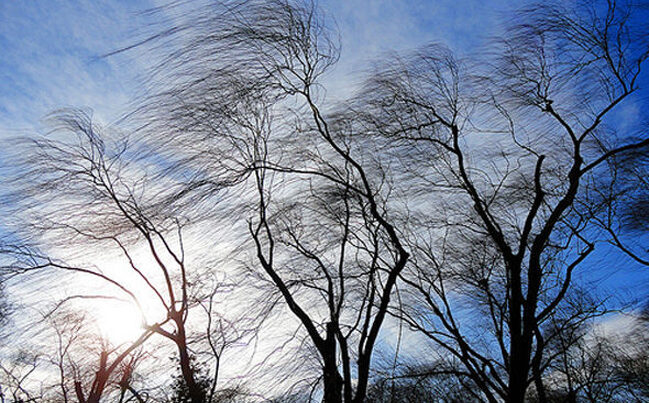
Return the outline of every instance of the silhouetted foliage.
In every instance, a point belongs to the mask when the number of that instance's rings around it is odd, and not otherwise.
[[[192,394],[191,394],[179,365],[176,367],[177,374],[173,377],[173,381],[171,385],[172,395],[171,399],[169,403],[192,403]],[[191,370],[201,397],[206,402],[209,395],[211,381],[206,373],[204,376],[194,363],[195,361],[192,356],[191,363]]]

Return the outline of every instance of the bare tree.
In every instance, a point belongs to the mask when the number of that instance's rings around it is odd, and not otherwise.
[[[622,197],[645,200],[619,173],[641,180],[642,157],[649,149],[645,124],[631,134],[614,130],[621,123],[614,113],[624,104],[638,100],[643,65],[649,55],[647,23],[638,16],[635,3],[578,4],[574,9],[550,2],[524,9],[489,53],[462,61],[441,45],[431,45],[407,56],[387,55],[369,75],[363,87],[346,104],[327,104],[322,78],[338,60],[339,48],[335,35],[314,3],[289,0],[240,0],[209,5],[187,14],[182,1],[156,10],[175,16],[180,23],[145,38],[132,48],[165,54],[153,70],[151,93],[133,115],[140,129],[132,137],[104,131],[81,111],[56,112],[54,138],[35,139],[23,156],[15,203],[31,223],[26,232],[45,250],[18,249],[19,261],[11,269],[23,273],[48,270],[91,278],[119,293],[66,295],[58,306],[89,298],[124,297],[145,313],[145,305],[155,305],[155,321],[146,321],[137,342],[101,353],[86,387],[76,382],[77,400],[98,402],[111,378],[123,400],[129,385],[131,352],[156,335],[172,343],[177,352],[180,373],[176,399],[196,402],[242,399],[246,392],[221,386],[219,376],[225,349],[262,329],[283,335],[290,323],[289,335],[255,368],[265,367],[288,346],[299,346],[265,392],[296,400],[357,403],[378,400],[460,400],[521,402],[528,397],[545,403],[567,384],[568,396],[590,393],[597,400],[596,383],[577,380],[573,352],[590,348],[581,363],[597,363],[600,348],[587,343],[586,324],[609,311],[605,303],[576,286],[573,277],[601,242],[610,242],[642,264],[641,248],[628,247]],[[438,346],[434,360],[394,369],[390,375],[373,370],[373,355],[379,344],[388,314]],[[199,248],[240,278],[226,286],[215,280],[216,265],[186,260],[187,232],[202,232]],[[129,280],[101,266],[83,263],[109,247],[120,253]],[[223,315],[228,310],[246,311],[244,331]],[[219,291],[241,289],[247,298],[217,302]],[[207,331],[194,331],[189,318],[204,313]],[[59,384],[62,397],[72,393],[63,379]],[[566,375],[557,389],[553,375]],[[59,343],[59,358],[65,356],[66,343]],[[294,372],[315,368],[313,377]],[[59,365],[61,379],[69,371]]]
[[[636,263],[643,266],[649,266],[648,251],[644,245],[643,240],[647,233],[649,220],[646,206],[649,199],[649,183],[646,178],[648,170],[646,154],[641,151],[627,154],[614,159],[607,164],[608,176],[613,179],[601,184],[593,192],[595,198],[599,199],[599,203],[595,203],[594,214],[596,222],[607,235],[609,243],[632,259]]]
[[[8,357],[0,365],[0,402],[18,402],[23,403],[39,401],[42,396],[42,389],[40,384],[36,386],[29,384],[35,379],[34,373],[40,365],[41,356],[22,351],[16,351],[12,357]]]
[[[309,345],[320,362],[325,402],[363,402],[369,382],[371,359],[398,278],[409,257],[386,204],[392,187],[386,171],[372,155],[378,150],[370,143],[354,143],[341,122],[322,111],[319,79],[338,59],[338,47],[315,4],[275,0],[229,3],[198,11],[186,25],[179,25],[149,39],[148,43],[173,45],[176,38],[181,42],[157,68],[158,82],[173,82],[142,106],[147,121],[143,136],[173,162],[173,172],[192,172],[175,199],[180,210],[220,197],[224,186],[238,184],[248,222],[246,247],[253,247],[255,263],[249,263],[253,287],[269,286],[274,296],[268,299],[274,307],[278,297],[303,328]],[[216,213],[207,209],[203,220]],[[260,268],[266,277],[257,276]]]
[[[115,354],[115,351],[106,347],[101,348],[98,357],[97,364],[93,366],[92,375],[81,372],[77,363],[73,363],[74,393],[76,398],[79,403],[99,403],[101,399],[110,395],[109,387],[114,385],[120,388],[119,392],[120,400],[123,400],[126,391],[130,385],[128,381],[132,372],[136,356],[133,351],[143,343],[152,333],[144,334],[124,351],[120,351]],[[62,380],[61,387],[64,393],[62,397],[67,398],[64,380]],[[133,394],[137,397],[137,392]]]
[[[639,88],[639,76],[648,54],[645,25],[633,4],[609,3],[602,5],[581,4],[574,10],[550,3],[524,9],[518,17],[520,25],[511,26],[495,53],[486,55],[479,63],[459,60],[441,46],[427,47],[409,57],[394,57],[379,66],[353,105],[360,116],[359,131],[386,136],[395,142],[394,152],[406,167],[408,181],[420,204],[410,209],[414,271],[401,276],[410,287],[413,300],[400,309],[401,317],[463,363],[461,375],[469,377],[489,401],[523,402],[528,386],[533,382],[542,402],[546,400],[542,378],[547,338],[545,325],[564,304],[573,284],[573,273],[594,250],[598,239],[592,189],[605,173],[605,165],[628,153],[647,150],[646,126],[639,137],[613,130],[618,121],[611,116],[616,107],[631,100]],[[434,197],[446,192],[447,198]]]
[[[133,151],[129,140],[104,130],[93,122],[87,113],[76,110],[58,111],[50,117],[58,139],[45,138],[30,140],[23,149],[29,158],[21,161],[21,176],[14,181],[20,201],[15,202],[30,220],[27,225],[32,229],[32,242],[46,246],[49,252],[37,252],[32,248],[13,252],[24,257],[12,265],[11,271],[26,274],[46,270],[74,275],[73,279],[84,278],[97,280],[98,286],[109,287],[104,294],[89,294],[82,291],[64,298],[57,304],[57,308],[78,300],[127,298],[142,315],[142,332],[138,339],[127,345],[102,351],[90,391],[84,392],[77,381],[76,394],[79,401],[98,402],[108,379],[124,364],[133,351],[153,335],[158,335],[172,342],[177,351],[182,377],[189,390],[192,402],[203,402],[207,398],[196,384],[195,370],[192,366],[189,329],[186,324],[191,307],[198,304],[195,293],[200,292],[200,283],[192,287],[192,282],[202,271],[188,273],[182,234],[183,221],[167,214],[161,202],[165,186],[159,182],[157,189],[147,177],[146,167],[133,158],[124,158]],[[122,255],[122,266],[107,268],[83,262],[111,249]],[[147,321],[145,309],[150,310],[153,321]],[[118,354],[111,360],[109,356],[114,352]],[[210,311],[215,320],[217,314]]]
[[[609,319],[625,321],[630,325],[626,328],[614,327],[603,323],[586,326],[579,324],[560,334],[553,346],[549,348],[551,354],[557,354],[559,358],[552,365],[547,378],[548,397],[550,401],[580,402],[640,402],[647,399],[646,378],[647,357],[646,350],[646,325],[636,313],[613,316]]]

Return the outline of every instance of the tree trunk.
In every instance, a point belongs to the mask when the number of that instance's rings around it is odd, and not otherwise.
[[[184,325],[181,318],[178,318],[174,320],[177,326],[178,332],[176,339],[176,343],[178,348],[179,354],[180,365],[182,376],[190,396],[191,403],[204,403],[205,399],[204,393],[195,381],[194,370],[191,363],[191,358],[188,352]]]
[[[325,345],[321,352],[324,363],[323,372],[324,394],[323,403],[343,403],[342,396],[343,380],[338,371],[336,352],[335,325],[331,323],[327,323]]]
[[[517,336],[518,340],[513,343],[513,347],[511,351],[510,368],[507,403],[521,403],[525,401],[525,395],[527,388],[527,380],[529,372],[529,366],[530,350],[522,336]]]
[[[364,354],[359,357],[358,362],[358,383],[356,389],[356,393],[353,402],[356,403],[363,403],[365,400],[367,388],[369,380],[369,373],[370,359],[369,355]]]
[[[534,380],[535,387],[539,403],[548,403],[548,401],[544,383],[543,380],[543,374],[541,368],[541,354],[543,347],[542,347],[544,342],[541,337],[539,332],[537,330],[537,352],[532,362],[532,372]]]
[[[96,372],[94,381],[91,389],[85,403],[99,403],[101,398],[110,374],[107,370],[107,362],[108,354],[106,351],[102,351],[100,357],[100,362],[98,371]],[[78,395],[81,390],[79,390]],[[81,403],[81,397],[80,400]]]

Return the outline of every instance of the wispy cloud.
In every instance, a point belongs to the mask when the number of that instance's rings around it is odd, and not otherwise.
[[[487,2],[475,0],[458,1],[450,0],[429,1],[423,0],[413,1],[371,0],[329,0],[319,3],[326,14],[334,19],[340,30],[342,45],[341,61],[332,75],[330,89],[334,96],[344,94],[356,83],[356,79],[367,67],[367,61],[379,59],[383,53],[391,51],[407,51],[432,43],[444,44],[459,54],[470,53],[483,45],[488,38],[500,34],[503,20],[514,10],[527,2],[520,2],[514,6],[509,2],[500,0]]]
[[[135,34],[150,22],[150,16],[140,12],[158,5],[152,0],[121,2],[92,1],[54,2],[41,0],[28,2],[1,2],[0,7],[0,75],[0,136],[4,137],[33,127],[46,114],[54,109],[67,106],[88,107],[94,109],[100,117],[111,120],[124,113],[128,103],[141,87],[139,79],[147,66],[147,58],[137,58],[137,52],[129,52],[105,58],[99,56],[133,43]],[[461,5],[451,0],[406,2],[383,0],[322,0],[319,5],[339,26],[342,42],[341,63],[330,77],[330,93],[345,94],[354,83],[354,79],[365,67],[368,60],[377,58],[384,51],[412,49],[430,42],[443,42],[455,49],[468,52],[480,45],[485,37],[497,33],[498,21],[511,7],[509,2],[500,0],[492,2],[465,0]]]
[[[151,5],[144,1],[115,3],[109,2],[61,2],[36,1],[32,2],[1,2],[0,7],[0,52],[3,56],[0,60],[0,137],[34,126],[43,115],[54,109],[66,106],[84,106],[99,110],[103,116],[115,117],[132,94],[135,83],[134,77],[139,67],[134,59],[124,55],[107,59],[99,58],[102,54],[124,45],[135,26],[144,18],[136,12]]]

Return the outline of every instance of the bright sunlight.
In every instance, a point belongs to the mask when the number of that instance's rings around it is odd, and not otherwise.
[[[110,303],[105,302],[96,306],[92,313],[95,317],[101,336],[112,344],[117,345],[135,341],[143,332],[142,323],[142,315],[134,304],[123,301],[114,301]]]

